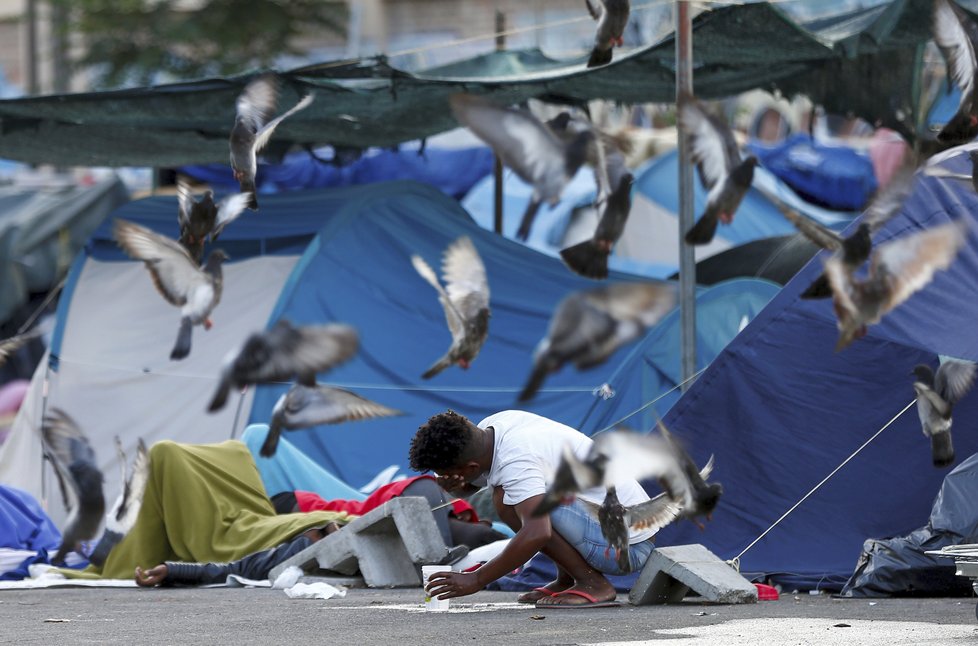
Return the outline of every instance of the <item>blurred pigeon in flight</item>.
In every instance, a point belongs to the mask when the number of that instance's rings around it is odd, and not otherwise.
[[[933,465],[937,467],[946,467],[954,461],[954,452],[951,436],[952,408],[973,385],[976,374],[976,364],[969,361],[948,360],[941,364],[936,373],[928,365],[922,364],[915,366],[913,373],[916,378],[913,385],[917,395],[917,409],[924,435],[931,439]]]
[[[535,350],[533,370],[519,397],[519,401],[527,401],[533,397],[542,385],[547,375],[558,370],[567,362],[573,362],[579,371],[604,363],[615,350],[637,338],[675,307],[677,301],[676,286],[662,282],[641,282],[637,283],[614,283],[590,290],[574,292],[563,299],[557,307],[550,321],[548,331]]]
[[[428,380],[454,363],[467,370],[476,357],[487,338],[490,313],[489,303],[490,293],[484,265],[472,241],[466,236],[462,236],[449,245],[444,253],[442,265],[442,275],[445,282],[444,288],[434,271],[424,259],[417,255],[412,255],[411,260],[417,272],[437,291],[452,338],[452,344],[446,353],[421,376]]]
[[[42,438],[45,450],[54,467],[69,515],[62,533],[62,542],[51,562],[61,564],[69,551],[79,551],[81,542],[92,539],[97,535],[105,510],[103,487],[103,475],[96,465],[95,454],[87,438],[72,418],[58,408],[52,408],[42,422]]]
[[[742,159],[734,136],[728,125],[717,117],[708,113],[699,101],[687,94],[680,97],[678,108],[680,125],[689,138],[692,159],[697,165],[702,184],[708,191],[706,208],[698,221],[685,235],[686,243],[693,245],[706,245],[713,239],[718,223],[730,224],[742,200],[752,183],[754,168],[758,163],[757,157],[752,156]]]
[[[106,526],[102,536],[89,558],[92,563],[98,566],[103,565],[109,553],[130,531],[136,522],[149,478],[149,462],[148,451],[141,437],[138,441],[136,457],[134,457],[131,474],[127,469],[127,460],[120,438],[116,435],[115,442],[122,473],[123,490],[106,516]]]
[[[404,413],[364,398],[348,390],[322,385],[311,387],[295,383],[288,391],[279,398],[274,406],[267,436],[260,450],[260,454],[266,458],[275,454],[281,432],[325,424],[337,424],[347,421],[355,421],[383,417],[403,415]]]
[[[247,206],[251,198],[248,194],[242,193],[233,194],[223,199],[219,204],[215,204],[212,191],[206,191],[200,200],[195,200],[188,184],[181,178],[177,178],[178,220],[180,228],[179,242],[187,249],[194,260],[201,263],[205,238],[214,242],[225,226],[238,217]]]
[[[937,165],[932,165],[925,167],[924,173],[929,176],[937,177],[942,179],[949,178],[959,180],[967,181],[978,194],[978,162],[978,150],[972,150],[967,151],[972,165],[972,169],[971,173],[958,173]]]
[[[114,226],[114,238],[132,259],[143,260],[150,273],[154,286],[167,302],[181,308],[181,321],[177,339],[170,356],[172,360],[182,359],[189,355],[191,347],[193,325],[203,325],[206,330],[213,326],[209,317],[220,301],[223,288],[222,262],[229,257],[220,249],[212,250],[202,268],[197,264],[186,249],[177,242],[168,237],[126,220],[116,219]]]
[[[359,342],[356,330],[349,325],[337,324],[294,326],[287,320],[281,318],[271,329],[250,335],[239,348],[234,350],[225,358],[221,371],[219,383],[208,409],[209,412],[215,412],[224,406],[232,387],[239,388],[252,384],[290,381],[294,379],[300,384],[315,387],[317,374],[329,370],[353,357],[358,349]]]
[[[256,210],[258,206],[256,194],[255,177],[257,170],[257,153],[264,148],[277,126],[286,118],[310,105],[314,99],[311,94],[305,96],[289,110],[273,119],[278,104],[278,81],[274,75],[267,74],[250,81],[237,100],[235,122],[230,135],[230,162],[235,179],[239,182],[242,193],[249,194],[248,208]]]
[[[592,18],[598,23],[594,41],[594,45],[587,63],[588,68],[604,65],[611,62],[613,46],[623,46],[623,34],[629,18],[630,10],[630,0],[592,0],[585,0],[587,8]]]
[[[942,225],[876,246],[871,256],[868,276],[864,279],[858,279],[850,273],[840,256],[834,255],[825,260],[824,271],[831,287],[840,333],[836,351],[843,349],[855,339],[865,335],[868,325],[878,323],[882,317],[931,282],[935,271],[948,269],[967,237],[967,225],[962,221]]]
[[[895,215],[911,192],[913,187],[914,165],[908,163],[903,166],[891,180],[871,201],[855,232],[844,238],[836,233],[814,221],[790,209],[783,209],[784,216],[795,225],[797,229],[816,245],[834,252],[850,275],[858,269],[869,257],[872,250],[872,235]],[[824,272],[801,294],[801,298],[827,298],[833,295]]]
[[[615,551],[617,564],[623,574],[632,570],[629,555],[629,527],[642,530],[650,529],[656,532],[679,517],[681,510],[680,505],[668,499],[664,493],[643,503],[626,508],[617,497],[616,487],[612,486],[607,489],[605,499],[598,509],[597,515],[602,534],[608,542],[609,548]],[[639,518],[634,518],[635,510],[639,509]]]
[[[962,92],[956,113],[943,127],[937,136],[938,141],[949,146],[962,144],[972,140],[978,133],[978,84],[976,84],[977,67],[975,43],[978,38],[978,28],[970,18],[950,0],[934,0],[933,9],[933,38],[946,62],[948,79]]]
[[[35,328],[34,330],[13,336],[0,341],[0,367],[4,364],[10,356],[11,356],[32,339],[39,336],[40,332]]]
[[[523,216],[516,237],[525,241],[529,234],[533,220],[541,204],[546,201],[552,206],[558,202],[564,186],[572,179],[586,159],[588,143],[594,136],[590,130],[580,132],[568,143],[563,142],[543,123],[528,111],[506,107],[499,107],[483,97],[466,94],[455,94],[450,97],[450,106],[456,119],[489,145],[502,162],[509,167],[525,182],[533,186],[533,194]]]

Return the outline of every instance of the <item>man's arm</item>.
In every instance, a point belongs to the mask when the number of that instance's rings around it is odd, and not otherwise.
[[[543,498],[542,494],[530,498],[516,505],[515,509],[522,522],[521,528],[498,555],[473,572],[467,573],[454,573],[450,572],[436,573],[430,577],[428,591],[434,596],[445,599],[472,594],[482,589],[487,585],[526,563],[550,541],[552,530],[549,516],[533,517],[532,513]]]

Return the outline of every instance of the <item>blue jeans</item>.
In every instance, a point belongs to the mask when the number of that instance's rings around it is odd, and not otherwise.
[[[576,497],[572,503],[561,505],[550,513],[551,526],[579,552],[588,564],[605,574],[627,574],[620,570],[613,551],[602,533],[597,519],[588,508],[587,504]],[[629,546],[629,559],[632,571],[638,571],[643,567],[654,548],[653,537],[646,540]]]

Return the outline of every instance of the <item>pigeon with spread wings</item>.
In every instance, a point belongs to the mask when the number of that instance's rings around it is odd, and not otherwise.
[[[324,385],[311,387],[295,383],[288,391],[279,398],[274,406],[267,436],[260,450],[260,454],[266,458],[274,455],[282,432],[326,424],[338,424],[344,422],[402,415],[405,413],[364,398],[348,390]]]
[[[238,217],[246,208],[250,199],[249,194],[239,193],[228,196],[219,203],[215,204],[212,191],[207,190],[199,200],[194,198],[189,185],[181,178],[177,178],[178,220],[180,228],[179,242],[186,248],[197,263],[201,262],[205,239],[215,241],[225,226]]]
[[[257,169],[257,153],[261,151],[270,139],[274,131],[283,120],[312,104],[313,95],[306,95],[293,107],[277,117],[272,118],[277,108],[279,90],[277,78],[273,75],[267,74],[250,81],[237,100],[235,121],[229,138],[230,154],[230,163],[235,178],[239,183],[242,192],[249,195],[248,208],[254,210],[258,208],[255,180]]]
[[[454,363],[467,370],[487,339],[490,314],[489,301],[490,293],[484,265],[472,241],[464,235],[455,241],[443,252],[442,275],[445,282],[444,288],[434,271],[424,259],[417,255],[412,255],[411,260],[416,270],[438,293],[452,339],[451,345],[447,352],[421,376],[428,380]]]
[[[167,302],[181,309],[181,321],[176,342],[171,352],[170,359],[177,360],[185,358],[190,352],[193,326],[202,325],[206,330],[213,326],[209,317],[220,301],[223,288],[222,263],[229,257],[220,249],[212,250],[206,262],[202,267],[197,264],[186,249],[173,239],[126,220],[116,219],[114,226],[114,237],[121,248],[133,259],[142,260],[150,273],[154,286]]]
[[[592,0],[585,0],[588,11],[593,19],[598,23],[595,35],[594,44],[587,63],[588,68],[604,65],[611,62],[612,58],[613,46],[623,46],[623,34],[630,15],[630,0]]]
[[[976,374],[976,364],[970,361],[948,360],[941,364],[936,373],[928,365],[918,364],[912,371],[916,378],[913,384],[917,397],[917,408],[924,435],[931,439],[933,465],[937,467],[946,467],[954,461],[954,452],[951,435],[952,415],[952,408],[968,391],[973,385]]]
[[[948,77],[960,91],[961,95],[956,112],[937,134],[937,140],[946,145],[958,145],[973,140],[978,133],[978,84],[976,78],[978,67],[975,44],[978,39],[978,28],[970,18],[950,0],[934,0],[932,30],[934,40],[946,62]]]
[[[150,473],[148,452],[142,438],[138,438],[136,457],[134,458],[131,473],[127,467],[127,459],[120,438],[116,435],[115,442],[122,475],[123,490],[106,516],[105,531],[89,558],[92,563],[99,566],[103,565],[110,551],[130,532],[138,517]]]
[[[317,374],[327,371],[353,357],[359,348],[358,334],[353,327],[343,324],[296,326],[281,318],[271,329],[250,335],[239,347],[228,354],[223,363],[217,388],[208,408],[208,412],[214,412],[224,407],[232,387],[239,388],[252,384],[290,381],[294,379],[302,385],[315,386]]]
[[[872,250],[872,235],[896,214],[913,188],[914,168],[913,163],[907,163],[896,173],[888,184],[874,197],[855,231],[847,237],[843,237],[818,223],[790,209],[783,209],[783,214],[806,237],[818,246],[833,252],[850,275],[868,259]],[[801,294],[801,298],[827,298],[833,295],[824,272]]]
[[[678,298],[675,285],[663,282],[639,282],[635,283],[614,283],[590,290],[574,292],[563,299],[557,307],[550,321],[547,334],[539,343],[535,351],[532,371],[519,397],[519,401],[527,401],[533,398],[549,374],[560,369],[570,361],[579,371],[600,365],[618,348],[634,340],[674,308]]]
[[[526,240],[537,212],[542,203],[556,204],[566,184],[572,179],[586,159],[588,143],[594,136],[590,129],[577,133],[571,141],[565,144],[547,126],[528,111],[509,107],[501,107],[482,97],[468,94],[455,94],[450,97],[450,106],[457,120],[490,146],[501,161],[510,168],[525,182],[533,186],[533,193],[521,221],[517,234],[517,239]]]
[[[702,184],[708,191],[706,208],[700,218],[685,235],[686,243],[693,245],[707,245],[714,237],[718,223],[730,224],[753,179],[754,168],[758,163],[757,157],[752,156],[742,159],[734,136],[728,125],[719,118],[709,113],[695,97],[686,93],[680,97],[678,105],[678,116],[680,124],[690,143],[691,157],[698,168]]]
[[[942,225],[878,245],[872,253],[868,275],[864,278],[858,278],[850,273],[840,256],[834,255],[825,260],[824,271],[832,291],[834,308],[840,333],[835,351],[843,349],[856,339],[866,335],[868,325],[877,323],[888,313],[932,281],[935,272],[949,267],[966,240],[968,229],[963,220]]]
[[[69,515],[62,533],[62,541],[51,563],[63,563],[68,551],[79,551],[81,542],[95,538],[105,512],[105,503],[103,491],[103,475],[96,465],[96,457],[88,439],[73,419],[58,408],[53,408],[44,418],[41,431],[43,443],[47,456],[53,464]]]

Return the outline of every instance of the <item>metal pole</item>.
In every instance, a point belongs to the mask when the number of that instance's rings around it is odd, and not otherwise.
[[[679,280],[681,363],[682,392],[690,386],[689,380],[696,371],[696,342],[695,289],[696,285],[694,248],[685,242],[684,235],[694,223],[693,202],[693,167],[690,161],[689,144],[684,132],[679,128],[678,146],[679,164]],[[692,63],[692,33],[689,1],[677,0],[675,4],[676,62],[676,98],[685,93],[693,94]]]
[[[26,7],[26,68],[25,72],[27,91],[28,95],[33,96],[40,93],[37,60],[38,56],[37,37],[37,0],[27,0]]]
[[[494,165],[494,231],[498,234],[503,234],[503,165],[499,156],[495,154]],[[496,51],[504,51],[506,40],[504,33],[505,29],[505,17],[502,11],[497,9],[495,13]]]

